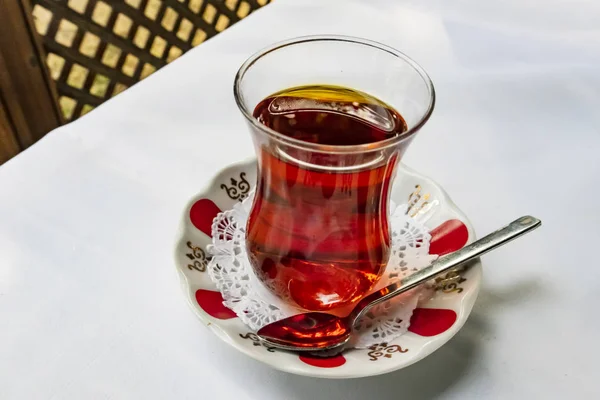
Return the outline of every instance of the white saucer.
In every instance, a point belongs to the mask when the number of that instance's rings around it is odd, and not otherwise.
[[[238,350],[277,369],[300,375],[329,378],[354,378],[382,374],[403,368],[420,360],[439,348],[455,335],[468,318],[480,288],[482,267],[478,260],[450,283],[442,281],[432,298],[415,310],[408,333],[392,341],[361,350],[353,349],[334,357],[325,359],[278,351],[262,346],[256,335],[247,328],[232,311],[222,305],[222,297],[206,272],[207,258],[206,246],[212,242],[210,236],[212,220],[219,211],[230,209],[237,202],[243,200],[256,183],[256,161],[253,159],[224,167],[213,179],[208,186],[190,201],[182,216],[181,229],[175,250],[175,263],[186,298],[197,316],[221,339]],[[430,254],[444,254],[455,250],[474,240],[474,233],[468,220],[437,183],[401,165],[392,190],[392,198],[397,204],[408,203],[413,205],[411,212],[426,213],[425,224],[431,231]]]

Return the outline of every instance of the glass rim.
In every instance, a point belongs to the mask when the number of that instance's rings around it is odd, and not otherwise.
[[[436,97],[433,83],[424,69],[415,61],[405,54],[387,45],[371,40],[356,37],[341,35],[311,35],[297,37],[274,43],[256,52],[243,63],[235,76],[233,88],[235,101],[239,109],[250,124],[260,131],[275,139],[298,148],[314,151],[341,154],[366,152],[383,149],[394,146],[412,136],[427,122],[433,112]],[[400,135],[377,142],[357,145],[326,145],[308,142],[286,136],[262,124],[253,115],[252,111],[247,108],[244,102],[241,87],[241,83],[247,71],[261,58],[279,49],[294,45],[317,41],[345,42],[368,46],[386,52],[404,61],[414,69],[425,83],[429,92],[429,103],[426,110],[415,125]]]

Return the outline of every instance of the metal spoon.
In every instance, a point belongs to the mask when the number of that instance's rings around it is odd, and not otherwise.
[[[257,332],[258,336],[269,346],[287,350],[315,352],[333,354],[341,352],[348,343],[354,326],[360,318],[374,306],[388,300],[456,267],[482,255],[540,226],[542,221],[531,216],[523,216],[504,227],[470,244],[455,252],[439,258],[429,266],[360,300],[347,317],[342,317],[320,312],[311,312],[297,315],[266,325]]]

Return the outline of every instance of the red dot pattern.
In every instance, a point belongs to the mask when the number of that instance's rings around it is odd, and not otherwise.
[[[416,308],[413,312],[408,330],[418,335],[428,337],[438,335],[448,330],[455,322],[457,318],[457,314],[453,310],[443,309]]]
[[[215,203],[208,199],[200,199],[194,203],[190,209],[189,216],[192,223],[195,227],[210,237],[212,232],[211,226],[214,219],[221,211]]]
[[[220,319],[227,319],[236,318],[237,316],[234,311],[226,307],[222,302],[224,301],[220,292],[208,290],[197,290],[195,294],[196,300],[199,305],[206,313],[215,318]]]
[[[468,242],[468,230],[464,223],[457,219],[453,219],[445,222],[431,231],[431,238],[429,252],[431,254],[442,255],[450,253],[460,249]]]
[[[305,355],[300,355],[299,358],[302,362],[315,367],[324,368],[333,368],[341,366],[345,364],[346,360],[342,354],[331,357],[326,358],[322,357],[317,357]]]

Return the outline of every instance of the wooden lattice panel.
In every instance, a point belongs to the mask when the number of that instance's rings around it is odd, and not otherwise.
[[[33,4],[33,15],[37,31],[43,38],[43,43],[51,76],[56,81],[60,104],[65,120],[70,122],[177,58],[190,49],[217,34],[272,0],[31,0]]]

